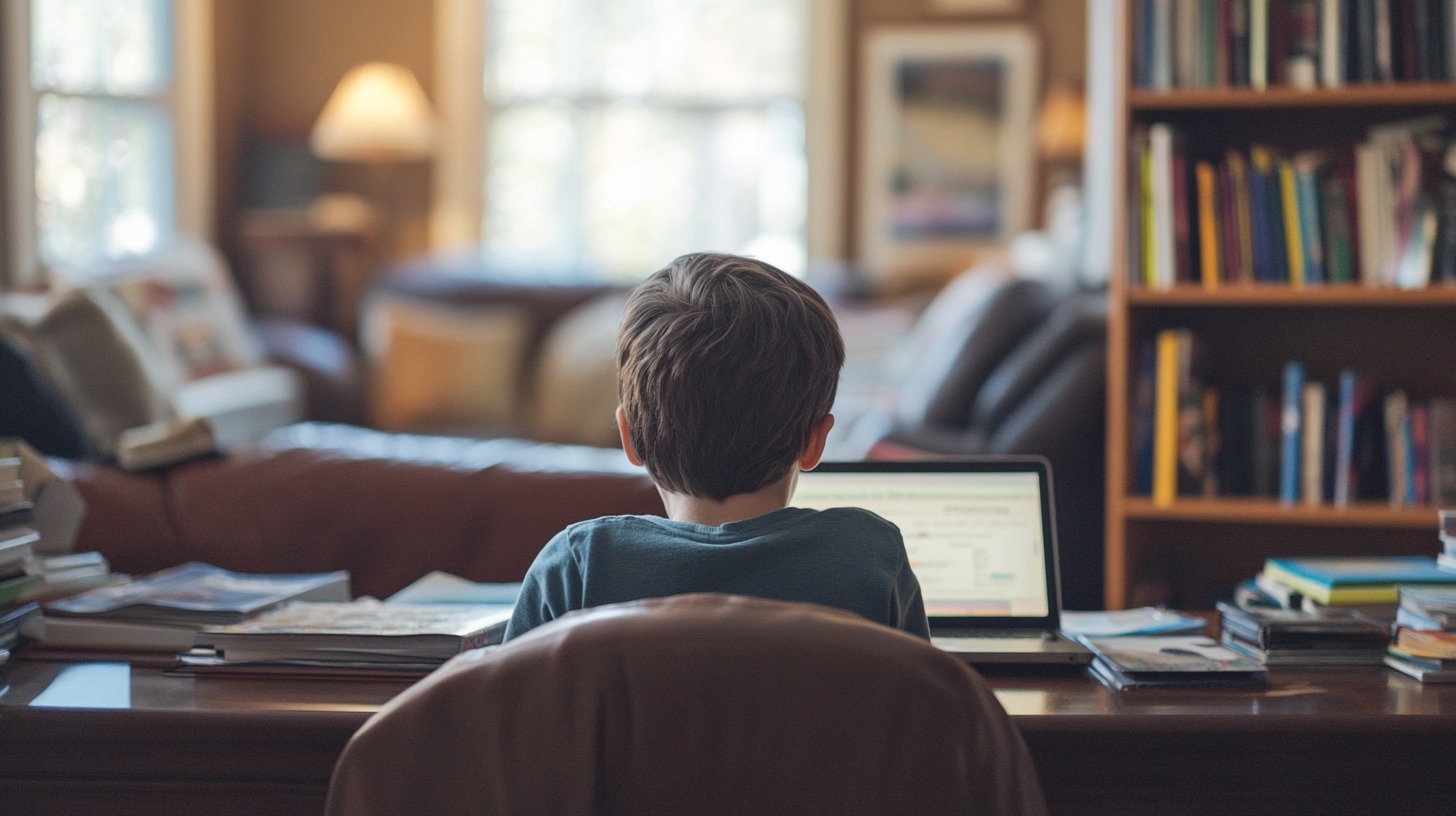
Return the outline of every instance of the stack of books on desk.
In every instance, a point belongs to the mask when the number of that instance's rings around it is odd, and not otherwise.
[[[1077,638],[1095,654],[1090,670],[1097,679],[1112,688],[1120,690],[1151,687],[1262,686],[1267,683],[1267,670],[1257,662],[1237,653],[1202,635],[1157,635],[1153,636],[1085,637]]]
[[[1221,616],[1221,640],[1224,645],[1267,666],[1337,666],[1381,663],[1390,639],[1386,624],[1356,615],[1315,614],[1296,610],[1246,608],[1220,601],[1217,606]]]
[[[1456,587],[1425,587],[1402,586],[1394,636],[1384,658],[1386,665],[1425,682],[1456,682]]]
[[[361,599],[350,603],[294,603],[237,624],[205,627],[197,636],[199,646],[180,658],[183,669],[201,674],[375,677],[385,679],[426,674],[461,651],[500,643],[513,606],[506,604],[410,604]]]
[[[1435,558],[1424,556],[1363,556],[1359,557],[1334,557],[1272,558],[1267,560],[1260,574],[1239,588],[1235,596],[1236,604],[1246,609],[1264,605],[1322,615],[1344,616],[1355,615],[1388,622],[1394,620],[1398,598],[1397,587],[1403,585],[1456,585],[1456,573],[1439,567]]]
[[[175,655],[194,647],[196,633],[205,625],[238,622],[296,600],[345,601],[351,596],[347,571],[280,575],[241,574],[194,561],[183,565],[45,603],[42,616],[27,623],[22,632],[45,650],[93,650],[113,652],[155,652]]]

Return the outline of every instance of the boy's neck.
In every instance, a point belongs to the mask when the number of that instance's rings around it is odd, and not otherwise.
[[[787,507],[795,484],[798,470],[794,469],[791,474],[752,493],[735,494],[722,501],[691,496],[658,488],[669,519],[716,527],[724,524],[755,518]]]

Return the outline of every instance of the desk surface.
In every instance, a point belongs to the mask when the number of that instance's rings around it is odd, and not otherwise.
[[[1456,777],[1448,769],[1456,750],[1456,685],[1424,685],[1385,668],[1355,669],[1275,669],[1266,691],[1209,690],[1113,692],[1081,673],[987,675],[989,682],[1028,740],[1053,813],[1215,813],[1456,812]],[[334,760],[346,740],[377,708],[404,688],[404,683],[225,679],[178,676],[125,664],[18,661],[0,701],[0,812],[319,813]]]

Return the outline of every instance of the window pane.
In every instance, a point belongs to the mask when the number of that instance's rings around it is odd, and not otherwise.
[[[752,254],[796,272],[803,270],[806,184],[802,98],[806,0],[491,0],[485,90],[493,116],[486,127],[486,246],[507,261],[591,268],[622,279],[638,279],[682,252],[708,249]]]
[[[536,263],[551,267],[582,266],[629,280],[643,277],[677,255],[687,251],[714,250],[751,254],[794,272],[802,271],[805,180],[802,114],[797,105],[711,112],[624,103],[576,108],[559,104],[514,107],[496,116],[489,129],[486,247],[503,260]]]
[[[41,90],[131,95],[164,93],[171,81],[171,0],[32,0],[31,80],[34,87]]]
[[[802,0],[491,0],[486,74],[488,95],[498,100],[547,95],[584,96],[648,96],[695,100],[800,95],[807,4]]]
[[[169,117],[165,109],[145,103],[82,99],[45,95],[40,99],[36,151],[37,217],[41,256],[46,262],[81,264],[100,258],[147,252],[174,229],[171,162],[172,146]]]

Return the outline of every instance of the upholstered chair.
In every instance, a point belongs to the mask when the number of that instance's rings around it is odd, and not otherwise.
[[[824,606],[701,593],[607,606],[568,615],[502,646],[463,654],[389,703],[352,738],[337,764],[329,792],[329,814],[673,814],[1039,814],[1046,810],[1027,748],[1002,707],[976,672],[920,639]]]

